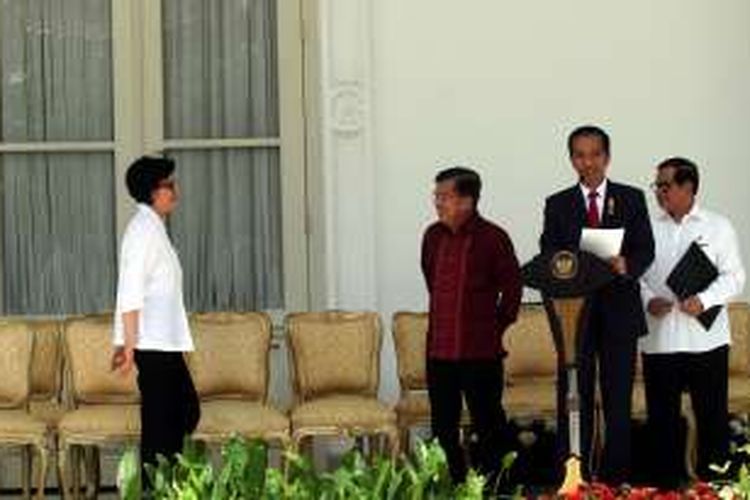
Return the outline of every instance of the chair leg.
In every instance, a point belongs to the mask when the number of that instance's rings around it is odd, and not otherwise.
[[[684,414],[687,424],[686,429],[685,464],[687,474],[690,479],[697,480],[698,478],[696,471],[697,457],[697,448],[698,444],[697,433],[697,425],[692,407],[690,407]]]
[[[400,445],[400,451],[405,454],[408,454],[410,450],[410,445],[411,445],[410,441],[411,433],[410,427],[406,426],[400,427],[400,439],[399,437]]]
[[[71,498],[71,493],[69,481],[69,468],[70,456],[72,453],[68,445],[64,443],[60,443],[58,446],[57,465],[58,481],[58,485],[60,492],[60,497],[64,500]]]
[[[41,446],[36,449],[39,459],[39,466],[37,482],[37,486],[36,499],[40,500],[44,498],[48,465],[48,451],[45,446]]]
[[[100,484],[100,475],[101,471],[100,466],[100,457],[99,448],[95,446],[83,448],[83,462],[86,482],[85,487],[85,497],[88,499],[92,499],[97,498]]]
[[[31,497],[31,481],[33,462],[32,464],[31,445],[23,445],[21,449],[21,477],[23,496],[24,500],[29,500]]]
[[[394,460],[398,458],[401,447],[400,442],[399,436],[399,432],[396,428],[392,430],[386,431],[385,435],[387,436],[388,443],[389,447],[390,457]]]
[[[72,479],[71,481],[73,489],[73,498],[77,500],[81,497],[82,475],[81,476],[82,460],[82,447],[79,445],[73,445],[71,448],[71,461]]]
[[[300,437],[297,444],[297,449],[299,454],[307,457],[311,459],[313,458],[314,446],[313,435]]]

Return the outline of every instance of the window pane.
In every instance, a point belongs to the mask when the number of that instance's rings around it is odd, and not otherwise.
[[[246,150],[222,150],[169,152],[177,164],[176,175],[179,183],[180,205],[170,219],[170,232],[178,250],[183,268],[186,306],[191,310],[251,310],[281,308],[283,304],[283,292],[280,184],[278,150],[271,148]]]
[[[2,271],[4,312],[14,314],[56,314],[97,312],[112,309],[115,290],[115,232],[113,196],[113,160],[109,153],[86,153],[82,154],[8,154],[0,157],[0,203],[2,207]]]
[[[163,4],[165,84],[165,133],[167,138],[209,138],[278,137],[277,45],[276,6],[275,0],[223,0],[219,2],[200,0],[165,0]]]
[[[111,58],[110,0],[3,0],[0,4],[0,73],[2,80],[0,103],[2,114],[1,141],[44,141],[111,140],[113,136]]]

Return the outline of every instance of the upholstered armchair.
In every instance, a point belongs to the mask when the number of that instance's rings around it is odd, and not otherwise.
[[[391,455],[398,453],[398,435],[395,412],[380,402],[377,397],[381,335],[380,321],[376,313],[320,312],[290,314],[286,319],[290,353],[292,360],[295,404],[291,414],[292,438],[297,446],[317,435],[372,436],[387,436]]]
[[[426,365],[426,339],[428,324],[428,317],[427,313],[405,312],[398,312],[394,314],[392,327],[397,363],[397,369],[400,386],[400,396],[396,407],[397,421],[400,434],[400,443],[403,451],[408,451],[410,446],[410,429],[417,425],[430,425],[430,404],[427,392]]]
[[[290,443],[289,420],[284,414],[267,404],[269,377],[269,355],[272,330],[272,325],[268,315],[261,313],[240,313],[218,312],[191,315],[191,327],[196,349],[188,357],[188,362],[201,403],[201,417],[194,438],[210,443],[219,443],[225,441],[235,433],[248,438],[258,438],[286,446]]]
[[[24,497],[28,497],[30,493],[31,452],[35,451],[39,458],[37,485],[37,498],[43,498],[46,475],[48,454],[48,430],[46,424],[29,413],[28,408],[30,389],[30,370],[33,347],[33,337],[26,323],[18,321],[0,321],[0,445],[7,446],[22,447]]]
[[[54,434],[60,421],[66,410],[64,402],[66,400],[63,394],[63,334],[64,320],[38,320],[27,320],[28,327],[33,339],[33,348],[31,360],[29,411],[32,416],[45,423],[52,439],[48,441],[51,452],[51,458],[56,459],[56,455]]]
[[[556,414],[556,394],[557,354],[544,307],[538,304],[524,304],[521,308],[516,322],[510,326],[504,335],[503,342],[508,354],[505,360],[505,388],[503,396],[504,407],[510,418],[553,418]]]
[[[400,438],[400,443],[403,451],[408,451],[410,447],[411,427],[430,425],[431,409],[427,390],[426,359],[428,320],[428,314],[423,312],[411,312],[401,311],[394,314],[392,327],[397,361],[398,376],[400,384],[400,396],[396,408]],[[460,424],[460,428],[463,440],[470,425],[470,415],[464,401]]]
[[[112,315],[104,315],[72,319],[66,323],[64,332],[65,364],[70,410],[60,420],[58,426],[58,459],[63,497],[72,494],[68,471],[72,451],[74,459],[84,447],[100,447],[111,445],[137,443],[140,436],[140,413],[135,375],[135,370],[126,377],[111,370],[110,364],[112,349],[111,337]],[[78,494],[77,474],[73,474],[73,493]],[[98,469],[98,464],[89,464],[89,468]],[[76,458],[72,463],[77,469],[79,465]]]
[[[728,308],[730,321],[732,345],[730,349],[729,362],[729,408],[731,413],[750,413],[750,305],[746,302],[731,303]]]

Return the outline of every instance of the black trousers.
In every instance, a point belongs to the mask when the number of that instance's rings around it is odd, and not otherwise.
[[[478,440],[476,447],[477,470],[493,480],[499,470],[504,451],[503,447],[506,419],[502,404],[503,378],[503,360],[450,361],[427,359],[427,377],[429,397],[431,406],[431,420],[432,432],[446,453],[452,479],[456,484],[465,481],[467,470],[464,452],[461,445],[459,427],[462,410],[462,397],[465,398],[472,422],[472,429]]]
[[[637,345],[637,335],[612,335],[605,331],[600,311],[594,310],[590,313],[587,326],[579,342],[578,371],[578,385],[580,397],[580,407],[582,470],[584,477],[589,480],[594,476],[599,480],[612,485],[618,485],[629,481],[631,466],[631,402]],[[557,387],[558,429],[558,458],[561,463],[569,455],[568,416],[566,409],[566,398],[568,386],[567,374],[559,370]],[[600,463],[595,463],[593,436],[596,380],[597,370],[601,397],[604,423],[603,449]]]
[[[137,380],[141,397],[141,464],[156,464],[156,455],[161,455],[170,460],[174,459],[175,454],[182,451],[184,438],[195,430],[200,417],[199,400],[182,353],[173,352],[136,350],[134,358],[138,369]],[[148,490],[147,476],[143,475],[144,485]]]
[[[709,467],[713,463],[721,466],[728,455],[728,346],[723,346],[706,352],[695,353],[643,354],[643,363],[649,428],[652,433],[655,480],[659,486],[672,487],[685,480],[684,459],[684,449],[679,448],[679,431],[681,394],[685,389],[689,392],[696,419],[698,439],[698,455],[697,474],[704,480],[714,479]]]

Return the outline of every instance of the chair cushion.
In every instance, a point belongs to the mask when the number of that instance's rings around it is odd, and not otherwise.
[[[219,439],[223,440],[236,433],[248,438],[281,439],[287,439],[289,435],[289,420],[279,411],[274,408],[258,402],[235,400],[215,400],[201,402],[201,417],[195,434],[196,438],[209,441]]]
[[[17,409],[13,410],[4,410],[0,411],[0,441],[11,442],[38,443],[43,444],[47,435],[47,425],[42,421],[34,417],[22,409]]]
[[[398,416],[399,420],[420,421],[429,421],[431,411],[431,407],[428,394],[424,391],[414,391],[406,394],[401,397],[396,405],[395,410]]]
[[[116,372],[111,371],[110,366],[112,350],[111,334],[112,330],[112,316],[91,316],[70,320],[65,326],[65,346],[67,351],[75,401],[86,403],[134,403],[138,401],[138,394],[134,369],[127,378]]]
[[[49,428],[56,428],[60,421],[67,411],[63,406],[63,405],[53,400],[32,400],[29,404],[29,413],[35,418],[46,423]]]
[[[302,404],[293,410],[291,416],[292,428],[295,433],[301,429],[313,430],[318,429],[342,429],[371,431],[390,426],[395,426],[396,420],[396,413],[387,407],[376,399],[372,398],[348,395],[350,396],[333,396],[316,399]]]
[[[93,443],[110,440],[137,439],[140,435],[140,406],[135,404],[93,404],[91,405],[83,405],[63,416],[58,425],[58,431],[62,440],[77,443]]]
[[[428,317],[427,313],[399,312],[394,315],[393,326],[393,332],[398,368],[398,374],[402,389],[425,389],[427,385],[426,380],[426,344],[428,324]]]
[[[323,312],[293,314],[287,317],[289,340],[294,362],[296,383],[302,399],[335,392],[374,394],[377,388],[379,364],[380,326],[377,313],[365,313]]]
[[[0,321],[0,371],[0,408],[12,408],[21,406],[27,399],[30,391],[29,381],[32,346],[32,337],[27,324],[21,321],[12,321]]]
[[[556,376],[532,376],[521,378],[517,377],[506,385],[503,395],[503,403],[506,413],[513,417],[524,416],[534,417],[538,416],[543,417],[551,416],[556,414]]]
[[[197,392],[202,398],[216,396],[236,394],[259,400],[265,399],[268,376],[268,354],[271,336],[271,322],[267,315],[260,313],[206,313],[193,315],[191,319],[191,327],[196,349],[188,358]]]
[[[557,355],[544,308],[540,305],[524,305],[520,310],[517,321],[509,327],[504,336],[504,347],[509,352],[505,362],[506,376],[509,381],[524,377],[549,376],[555,376],[557,372]]]
[[[402,396],[396,405],[395,409],[399,423],[399,425],[410,425],[430,422],[431,407],[427,391],[412,391]],[[471,420],[469,412],[464,401],[462,405],[462,410],[460,422],[460,426],[468,426]]]

